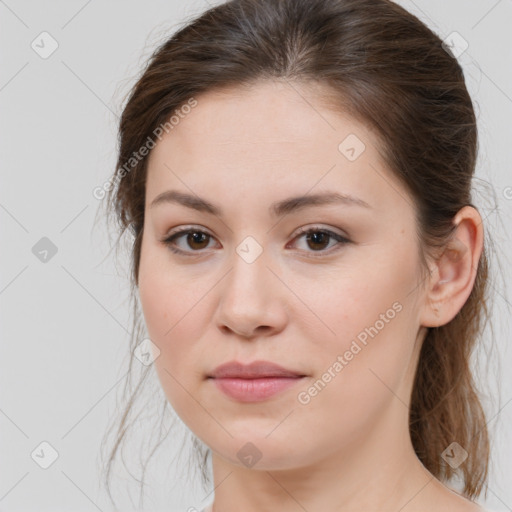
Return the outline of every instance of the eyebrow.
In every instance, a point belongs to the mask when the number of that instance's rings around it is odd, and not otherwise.
[[[275,217],[281,217],[292,212],[298,211],[307,207],[337,204],[341,204],[349,206],[357,206],[371,209],[372,208],[368,203],[361,199],[350,195],[333,192],[325,193],[311,194],[293,197],[274,203],[269,207],[269,212]],[[223,215],[221,208],[198,196],[173,190],[169,190],[158,195],[150,204],[150,208],[167,203],[175,203],[180,204],[188,208],[207,213],[220,217]]]

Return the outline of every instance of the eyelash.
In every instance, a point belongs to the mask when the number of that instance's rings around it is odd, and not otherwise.
[[[335,239],[338,243],[329,249],[316,251],[305,251],[307,252],[316,253],[321,253],[319,256],[313,255],[313,257],[321,257],[326,254],[331,254],[334,246],[335,251],[341,249],[340,245],[343,246],[351,242],[349,239],[328,229],[316,227],[298,229],[300,230],[293,240],[305,235],[312,233],[322,233],[326,234],[330,237]],[[161,241],[174,253],[189,257],[201,256],[201,252],[205,249],[193,251],[184,251],[175,247],[174,241],[184,235],[192,233],[201,233],[213,238],[213,236],[206,232],[195,228],[185,228],[174,232]]]

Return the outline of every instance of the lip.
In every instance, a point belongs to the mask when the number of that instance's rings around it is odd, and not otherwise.
[[[236,361],[232,361],[219,366],[207,377],[211,379],[218,389],[228,396],[238,401],[245,402],[256,402],[261,401],[286,390],[300,382],[305,375],[300,372],[288,369],[271,362],[265,361],[256,361],[249,364],[245,365]]]

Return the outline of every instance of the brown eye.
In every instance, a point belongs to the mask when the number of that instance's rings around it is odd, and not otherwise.
[[[309,245],[312,249],[319,250],[325,249],[329,242],[332,237],[326,232],[317,231],[315,232],[311,232],[306,235],[306,239],[308,243],[309,243],[314,245]]]
[[[184,229],[174,233],[162,241],[173,253],[184,254],[197,252],[198,253],[207,248],[212,236],[209,234],[203,231],[195,229]],[[185,245],[180,247],[179,246],[176,241],[181,239],[185,239]]]
[[[342,246],[351,242],[350,240],[343,236],[330,230],[317,228],[316,227],[303,230],[294,240],[306,239],[306,249],[302,249],[307,252],[330,253],[330,249],[335,246]],[[332,241],[336,242],[333,244],[329,245]]]
[[[199,249],[203,249],[207,247],[209,239],[209,235],[203,232],[195,231],[187,233],[186,242],[191,248]],[[206,245],[204,244],[206,240]],[[199,247],[196,245],[198,243]]]

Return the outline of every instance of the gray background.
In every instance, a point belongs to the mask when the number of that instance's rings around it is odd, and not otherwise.
[[[116,266],[104,225],[94,223],[99,204],[91,192],[110,177],[115,162],[117,118],[125,95],[153,48],[192,15],[208,7],[207,1],[62,0],[56,1],[0,0],[0,231],[1,235],[0,300],[1,351],[0,356],[0,511],[112,510],[99,483],[99,446],[125,379],[129,324],[127,265]],[[477,111],[480,131],[480,150],[475,200],[494,239],[502,268],[496,267],[492,284],[496,297],[493,319],[496,345],[492,359],[484,358],[493,343],[489,331],[474,361],[484,361],[481,380],[493,440],[492,465],[487,499],[480,502],[497,511],[512,510],[512,390],[510,336],[510,297],[505,289],[510,280],[510,225],[512,210],[511,140],[512,90],[512,0],[493,0],[406,0],[399,2],[444,38],[456,30],[470,45],[460,58]],[[190,506],[199,508],[211,499],[184,470],[187,454],[178,464],[171,461],[177,449],[186,443],[186,430],[180,426],[183,435],[173,434],[148,472],[147,510],[186,511]],[[137,501],[137,485],[119,468],[122,510],[130,510]],[[30,45],[45,30],[59,43],[56,51],[44,60]],[[58,459],[47,469],[42,469],[30,456],[37,447],[41,460],[51,452],[38,446],[45,440],[58,452]],[[43,263],[32,250],[46,236],[58,250]],[[141,440],[149,436],[143,425],[138,432]],[[484,188],[487,182],[495,193],[494,200]],[[50,49],[49,38],[43,47]]]

